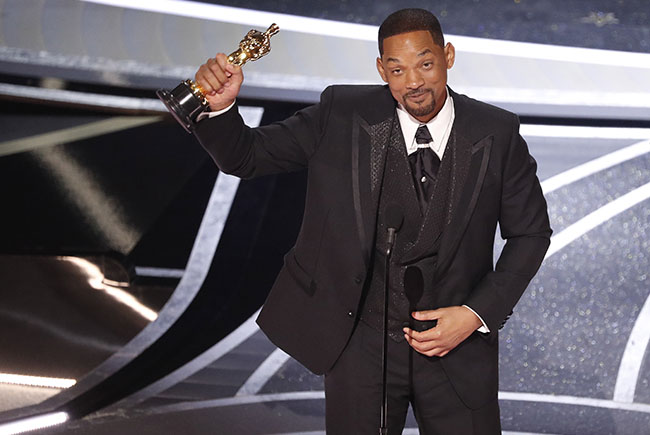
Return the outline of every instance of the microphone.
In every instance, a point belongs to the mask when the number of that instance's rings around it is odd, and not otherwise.
[[[390,260],[397,233],[401,227],[404,219],[403,210],[396,204],[391,204],[386,208],[385,215],[387,231],[387,243],[384,273],[384,301],[383,324],[382,368],[382,405],[380,411],[380,427],[379,429],[380,435],[387,435],[387,405],[388,401],[387,384],[387,357],[388,321],[389,281]]]
[[[424,289],[424,281],[422,271],[418,266],[410,266],[405,270],[404,281],[404,288],[406,296],[409,301],[409,312],[417,311],[417,305],[422,297]],[[406,326],[416,331],[421,332],[432,328],[436,326],[437,320],[420,321],[415,319],[410,316],[410,320]]]
[[[403,211],[397,204],[392,204],[387,207],[385,214],[387,231],[388,232],[387,239],[387,245],[386,255],[389,256],[391,255],[393,246],[396,238],[396,234],[402,226],[404,218]]]

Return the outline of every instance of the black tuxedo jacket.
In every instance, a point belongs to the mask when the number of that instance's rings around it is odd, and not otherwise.
[[[396,104],[387,86],[331,86],[323,92],[319,103],[300,111],[283,122],[252,129],[243,124],[236,107],[222,115],[198,122],[195,134],[222,171],[244,178],[308,168],[308,181],[304,219],[294,247],[289,253],[258,319],[259,325],[273,342],[315,373],[322,374],[332,367],[350,337],[356,321],[363,287],[369,277],[378,205],[371,192],[374,183],[380,182],[392,122],[397,122]],[[479,314],[489,327],[490,334],[474,333],[441,360],[447,373],[459,395],[470,408],[475,408],[496,397],[498,386],[498,328],[513,308],[539,267],[549,244],[551,232],[544,199],[536,174],[536,165],[518,131],[519,121],[514,114],[450,91],[454,102],[455,118],[447,148],[456,147],[457,156],[468,160],[463,174],[452,174],[452,219],[443,232],[436,265],[434,286],[439,307],[467,304]],[[493,246],[497,221],[507,242],[495,268],[493,264]]]

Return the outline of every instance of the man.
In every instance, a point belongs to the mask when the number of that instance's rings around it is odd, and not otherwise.
[[[454,47],[445,41],[436,17],[422,9],[405,9],[391,14],[380,27],[377,69],[387,86],[328,86],[318,102],[282,122],[255,129],[246,128],[238,114],[235,100],[243,79],[241,68],[228,64],[222,53],[199,68],[195,79],[206,92],[213,114],[197,123],[195,134],[222,170],[244,178],[308,168],[308,184],[303,224],[294,248],[289,252],[257,322],[273,342],[317,374],[325,374],[327,433],[363,434],[376,433],[380,420],[381,390],[381,336],[385,250],[389,209],[400,209],[402,221],[390,265],[388,423],[391,435],[402,431],[409,402],[413,407],[422,434],[500,434],[498,400],[498,331],[541,264],[549,243],[551,231],[535,165],[518,130],[518,118],[513,114],[457,94],[447,87],[447,70],[454,65]],[[492,255],[497,221],[507,242],[494,270]]]

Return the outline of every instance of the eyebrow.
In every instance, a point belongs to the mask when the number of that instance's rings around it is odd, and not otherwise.
[[[433,53],[431,49],[427,48],[417,54],[417,57],[421,57],[427,54],[432,53]],[[386,59],[387,64],[389,62],[400,63],[400,60],[397,58],[390,57]]]

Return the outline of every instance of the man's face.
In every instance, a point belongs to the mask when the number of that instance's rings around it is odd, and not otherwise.
[[[377,68],[382,78],[388,85],[392,95],[412,116],[422,122],[427,122],[437,114],[444,104],[446,96],[447,70],[453,66],[455,51],[453,46],[449,43],[443,48],[436,44],[428,31],[416,31],[395,35],[383,40],[383,55],[377,59]]]

